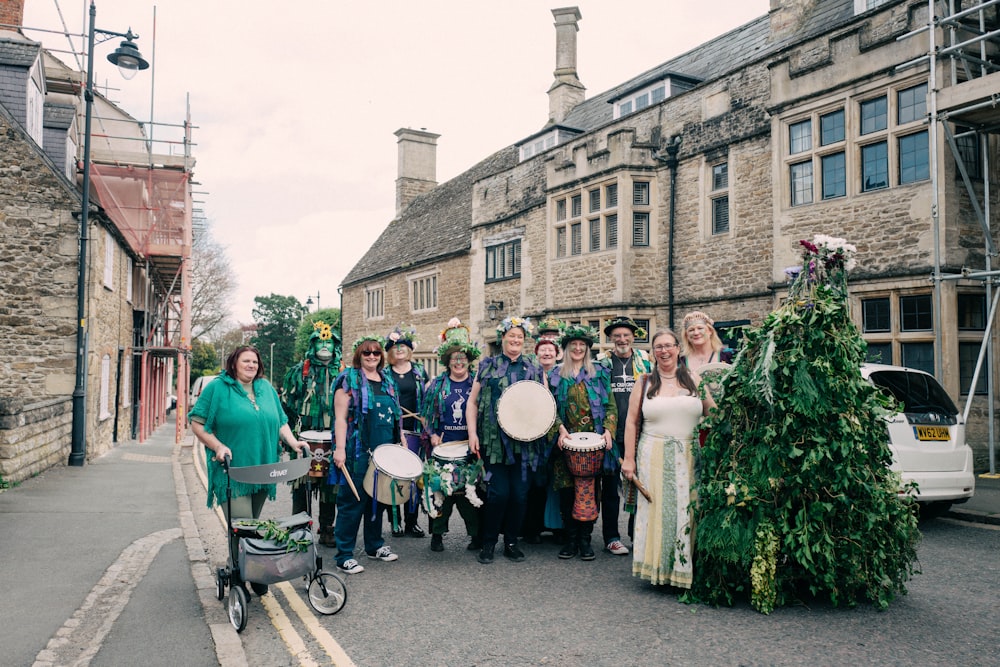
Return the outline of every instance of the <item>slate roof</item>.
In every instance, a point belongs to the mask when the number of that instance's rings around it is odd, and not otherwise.
[[[515,145],[501,150],[455,178],[414,199],[400,217],[392,221],[380,237],[344,279],[343,285],[347,286],[410,266],[414,266],[466,251],[470,248],[470,238],[472,183],[517,165],[518,151]],[[769,17],[765,15],[718,37],[583,102],[573,109],[560,125],[590,132],[612,122],[613,107],[609,102],[624,93],[670,75],[677,75],[710,81],[797,42],[831,30],[854,18],[853,0],[817,0],[801,27],[784,40],[771,42]]]

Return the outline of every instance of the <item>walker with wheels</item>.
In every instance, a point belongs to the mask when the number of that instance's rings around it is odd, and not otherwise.
[[[225,599],[227,585],[229,589],[227,608],[229,618],[236,631],[241,633],[247,624],[249,595],[246,583],[260,595],[266,592],[267,585],[302,578],[306,583],[308,601],[316,612],[326,615],[337,614],[346,603],[347,591],[344,582],[337,574],[322,570],[322,557],[317,554],[311,516],[311,493],[307,493],[307,510],[286,518],[267,520],[241,518],[231,519],[229,529],[238,540],[238,549],[235,554],[233,540],[227,535],[229,558],[227,566],[217,569],[217,596],[220,601]],[[228,456],[221,464],[227,476],[227,509],[231,518],[231,480],[251,484],[267,484],[294,480],[308,473],[312,460],[306,451],[306,455],[294,460],[256,466],[232,467]]]

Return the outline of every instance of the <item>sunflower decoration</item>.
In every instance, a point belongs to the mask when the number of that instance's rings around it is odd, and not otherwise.
[[[318,333],[319,339],[325,341],[333,338],[333,334],[332,327],[328,324],[322,321],[318,321],[313,324],[314,332]]]

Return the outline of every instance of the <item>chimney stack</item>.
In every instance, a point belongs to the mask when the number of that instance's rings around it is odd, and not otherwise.
[[[0,24],[18,26],[23,26],[24,0],[0,0]],[[0,30],[12,30],[12,28],[0,28]]]
[[[577,42],[578,22],[582,17],[578,7],[566,7],[551,10],[555,19],[556,35],[556,68],[554,72],[555,80],[548,91],[549,101],[549,122],[555,124],[561,123],[573,108],[585,100],[585,88],[578,78],[577,71]]]
[[[440,135],[420,130],[401,128],[394,133],[398,138],[398,172],[396,182],[396,218],[400,215],[416,197],[433,189],[436,185],[436,142]]]
[[[770,38],[772,42],[782,40],[794,34],[801,25],[803,20],[810,12],[817,0],[770,0],[769,20],[770,24]]]

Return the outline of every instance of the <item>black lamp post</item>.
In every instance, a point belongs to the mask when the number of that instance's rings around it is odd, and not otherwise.
[[[308,295],[305,305],[307,309],[314,304],[312,295]],[[320,294],[317,290],[317,294],[315,296],[315,303],[317,312],[320,308]]]
[[[133,42],[138,36],[129,29],[125,34],[95,28],[96,8],[93,0],[90,2],[88,39],[86,86],[84,91],[85,109],[85,121],[83,162],[82,205],[80,217],[80,231],[77,297],[77,343],[76,376],[73,399],[72,444],[68,464],[72,466],[82,466],[86,458],[86,416],[87,340],[86,301],[89,225],[90,184],[94,53],[96,34],[126,38],[107,60],[118,66],[125,79],[131,79],[137,71],[147,69],[150,65],[140,54]]]

